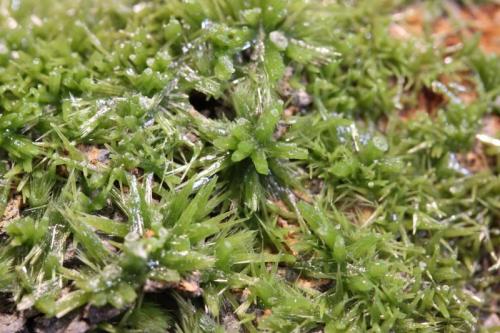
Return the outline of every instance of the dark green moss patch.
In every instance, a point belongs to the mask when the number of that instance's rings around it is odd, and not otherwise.
[[[452,46],[432,31],[437,18],[447,18],[454,33],[463,27],[453,14],[467,5],[429,1],[419,4],[425,12],[421,35],[394,36],[394,29],[404,29],[403,14],[392,16],[411,4],[407,1],[202,0],[180,1],[78,1],[20,0],[0,3],[0,304],[0,332],[11,322],[30,331],[179,332],[469,332],[477,330],[497,311],[500,202],[498,108],[500,58],[482,53],[478,38],[467,38]]]

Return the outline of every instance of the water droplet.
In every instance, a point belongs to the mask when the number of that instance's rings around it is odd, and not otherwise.
[[[277,48],[281,50],[285,50],[287,48],[288,44],[288,40],[284,34],[282,32],[278,31],[274,31],[270,33],[269,37],[271,41]]]
[[[211,180],[207,177],[203,177],[198,180],[194,182],[193,186],[193,190],[197,190],[198,189],[209,182]]]
[[[201,25],[202,29],[209,29],[213,27],[214,25],[214,24],[211,20],[207,19],[205,19],[202,23]]]

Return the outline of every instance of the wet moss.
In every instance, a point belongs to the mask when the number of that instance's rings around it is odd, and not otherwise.
[[[157,332],[290,331],[359,332],[472,332],[498,297],[498,264],[500,191],[498,131],[482,129],[484,120],[498,119],[498,56],[481,53],[477,39],[469,39],[452,49],[433,34],[393,36],[390,29],[403,29],[402,14],[392,15],[410,5],[408,1],[201,0],[185,1],[75,1],[24,0],[0,3],[0,296],[13,301],[19,312],[32,309],[65,325],[80,319],[85,327],[110,332]],[[421,22],[423,31],[432,31],[432,21],[449,14],[450,6],[430,1],[422,3],[430,22]],[[462,162],[467,153],[482,154],[480,167],[472,169]]]

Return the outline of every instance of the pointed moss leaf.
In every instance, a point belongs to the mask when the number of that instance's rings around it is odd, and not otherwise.
[[[304,160],[308,158],[308,153],[307,149],[298,147],[295,143],[280,142],[276,142],[269,146],[268,149],[270,155],[277,158],[288,159],[295,159]]]
[[[379,240],[375,234],[368,234],[353,242],[349,247],[349,253],[356,258],[361,258],[374,253],[376,249]]]
[[[216,263],[216,267],[223,270],[228,271],[230,270],[232,264],[238,261],[238,256],[241,260],[241,255],[248,255],[252,249],[251,245],[254,237],[254,233],[249,231],[245,232],[241,232],[227,237],[218,241],[215,248]]]
[[[181,232],[185,232],[191,223],[196,222],[195,219],[199,214],[203,207],[205,207],[208,201],[210,196],[214,190],[216,184],[217,178],[213,178],[209,183],[205,185],[198,191],[193,200],[191,200],[187,207],[185,207],[181,215],[174,225],[176,230]]]
[[[232,95],[232,100],[235,110],[237,117],[249,117],[254,111],[256,107],[255,90],[252,84],[248,81],[243,81],[236,86]]]
[[[273,29],[275,27],[286,17],[287,13],[287,8],[288,0],[265,0],[261,1],[262,15],[262,20],[265,28],[269,30]]]
[[[358,275],[350,277],[348,284],[349,284],[350,289],[356,292],[361,292],[363,293],[368,292],[373,289],[373,284],[367,279],[363,276]]]
[[[333,256],[336,261],[341,263],[345,261],[347,254],[345,242],[343,237],[339,235],[335,239],[333,247]]]
[[[60,318],[77,308],[83,305],[88,302],[89,298],[89,294],[86,292],[81,290],[77,290],[67,294],[58,300],[55,305],[54,311],[53,311],[56,317]]]
[[[172,326],[173,320],[170,313],[165,310],[164,308],[157,304],[149,302],[145,302],[140,306],[135,309],[127,320],[127,325],[131,330],[141,332],[162,333],[167,331]]]
[[[257,150],[256,150],[251,154],[251,158],[256,169],[259,174],[266,175],[269,173],[269,169],[266,155],[264,151],[260,149]]]
[[[81,214],[80,218],[82,222],[86,223],[94,228],[99,231],[113,236],[125,237],[129,231],[129,226],[125,223],[116,221],[105,217],[87,214]]]
[[[12,238],[12,245],[15,246],[25,245],[30,247],[35,245],[43,239],[47,231],[48,225],[47,220],[40,220],[36,221],[30,217],[25,217],[13,221],[7,225],[6,230],[7,234]]]
[[[444,281],[453,280],[461,278],[461,274],[454,269],[454,267],[443,267],[437,270],[438,271],[433,272],[433,276],[436,280],[440,281]]]
[[[167,251],[161,258],[161,263],[182,273],[196,270],[200,270],[207,269],[213,266],[214,262],[215,262],[214,258],[192,251]]]
[[[354,163],[351,161],[341,161],[334,163],[334,164],[329,170],[331,173],[340,178],[345,178],[351,176],[356,169]]]
[[[138,235],[142,235],[144,231],[145,225],[149,226],[150,222],[148,209],[145,204],[139,189],[136,177],[132,176],[129,180],[130,184],[130,200],[129,215],[131,222],[131,232],[137,233]]]
[[[257,211],[259,207],[261,198],[263,193],[261,183],[260,183],[258,174],[255,170],[247,169],[243,178],[244,190],[243,194],[244,196],[244,205],[251,211]]]
[[[261,8],[254,8],[250,9],[242,10],[239,13],[242,19],[242,21],[249,25],[253,25],[254,26],[258,24],[261,14],[262,11]]]
[[[329,47],[317,46],[309,44],[302,40],[298,40],[292,39],[289,43],[286,52],[287,56],[301,64],[307,64],[312,62],[321,63],[326,63],[331,61],[340,55],[332,50],[334,49]]]
[[[378,262],[373,262],[368,265],[368,275],[372,278],[383,278],[388,271],[388,264],[382,261],[376,261]]]
[[[15,276],[12,270],[12,262],[4,259],[5,258],[0,257],[0,290],[4,291],[9,289],[13,280]]]
[[[182,27],[180,23],[177,19],[173,18],[170,18],[170,21],[164,26],[163,31],[164,36],[167,42],[172,42],[181,36],[182,32]]]
[[[31,141],[21,136],[13,134],[3,133],[0,139],[1,147],[7,151],[13,158],[18,159],[23,159],[30,160],[37,155],[41,154],[42,150]]]
[[[255,149],[256,148],[254,143],[250,140],[245,140],[247,141],[242,141],[238,144],[237,149],[232,155],[232,159],[234,162],[238,162],[250,156]]]
[[[137,296],[135,290],[131,286],[126,283],[122,282],[123,283],[119,283],[118,287],[109,294],[108,299],[109,303],[116,308],[120,309],[134,302]]]
[[[250,140],[245,140],[247,141],[241,141],[238,145],[237,150],[243,153],[244,154],[250,155],[255,149],[256,147],[254,143]]]
[[[167,224],[172,225],[178,220],[185,208],[189,203],[188,199],[190,194],[192,190],[193,184],[192,182],[188,182],[181,190],[173,195],[173,199],[169,204],[166,218],[165,220]]]
[[[105,246],[103,241],[99,237],[88,225],[83,222],[77,214],[68,208],[61,210],[61,215],[63,215],[70,226],[74,236],[78,242],[82,245],[86,253],[92,258],[99,262],[103,262],[111,256],[111,253],[107,246]]]
[[[217,61],[214,70],[216,77],[221,80],[226,80],[230,79],[235,70],[233,64],[231,60],[228,56],[222,56],[217,59]]]
[[[175,270],[170,269],[163,267],[165,266],[160,266],[153,269],[148,273],[148,277],[152,279],[153,280],[165,282],[179,282],[181,279],[180,273]]]
[[[226,137],[220,137],[213,141],[214,146],[222,150],[235,150],[237,147],[238,143],[237,139],[233,136],[230,136]]]
[[[331,249],[335,250],[335,243],[337,233],[332,223],[329,221],[327,219],[318,207],[314,207],[310,205],[303,202],[299,202],[297,206],[299,207],[300,212],[314,233]]]
[[[233,127],[231,134],[240,141],[250,140],[252,136],[250,132],[251,128],[251,124],[250,123],[247,119],[243,118],[238,118],[236,126]]]
[[[231,160],[234,162],[239,162],[243,160],[249,156],[251,154],[247,154],[241,151],[237,150],[236,151],[235,150],[231,156]]]
[[[276,83],[284,74],[285,66],[282,56],[278,47],[271,43],[267,43],[266,46],[264,58],[264,67],[269,79],[272,84]]]
[[[444,318],[448,319],[450,318],[450,314],[447,306],[440,295],[435,295],[434,298],[434,303],[438,310],[443,316]]]
[[[255,130],[255,136],[258,141],[262,143],[266,142],[272,139],[272,135],[281,117],[282,109],[282,104],[278,102],[274,102],[267,106],[266,106],[259,118]]]

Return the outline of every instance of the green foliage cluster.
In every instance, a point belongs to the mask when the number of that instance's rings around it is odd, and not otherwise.
[[[451,55],[434,43],[430,34],[416,40],[396,40],[388,35],[391,14],[409,3],[396,0],[324,1],[287,0],[79,1],[24,0],[0,2],[0,217],[0,300],[20,310],[60,319],[84,308],[117,308],[117,316],[92,327],[107,332],[260,332],[472,332],[493,300],[498,300],[500,193],[498,136],[483,143],[489,166],[475,173],[460,164],[457,155],[471,150],[485,116],[499,115],[500,70],[498,57],[481,54],[473,38]],[[446,97],[434,116],[423,111],[408,121],[400,117],[401,108],[414,108],[423,87]],[[474,82],[479,97],[469,105],[459,102],[460,87],[439,82],[443,75],[453,78],[466,71]],[[5,219],[17,194],[24,202],[18,217]],[[447,7],[429,0],[429,15],[447,15]]]

